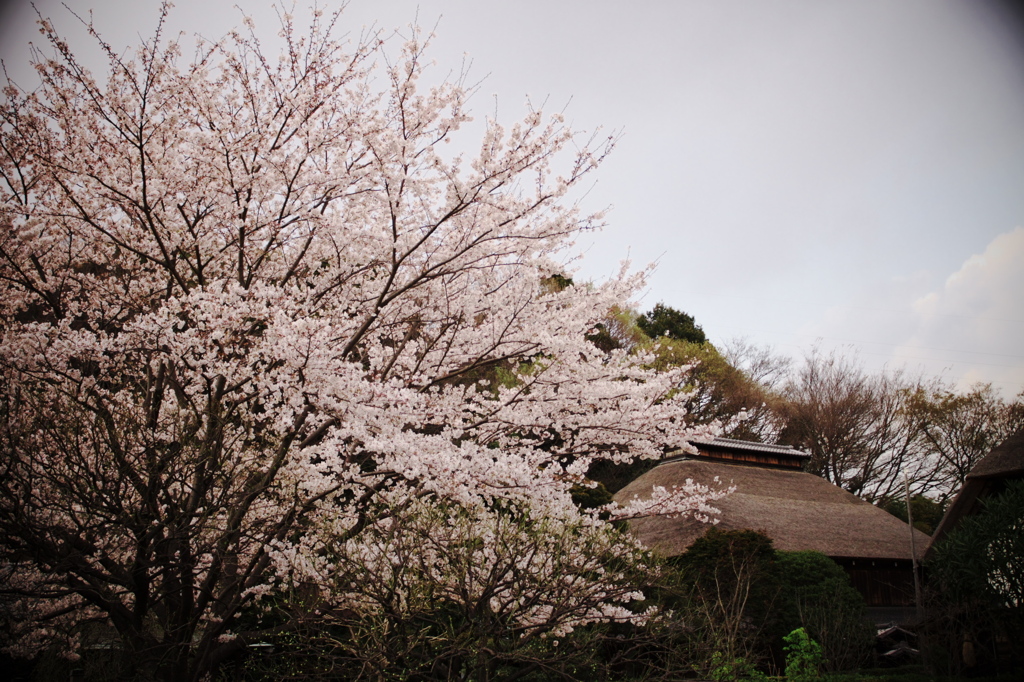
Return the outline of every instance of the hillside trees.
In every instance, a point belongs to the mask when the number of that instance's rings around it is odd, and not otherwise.
[[[770,348],[759,348],[742,340],[731,342],[721,351],[707,340],[696,342],[685,338],[692,329],[701,330],[691,315],[658,303],[652,310],[642,313],[627,307],[615,307],[597,324],[588,338],[604,352],[625,352],[638,358],[645,357],[645,366],[658,372],[686,372],[686,381],[677,387],[675,395],[692,425],[701,426],[728,437],[764,442],[773,442],[783,422],[779,419],[777,383],[784,377],[789,365],[788,361],[774,354]],[[600,483],[602,493],[615,492],[655,464],[650,459],[623,465],[598,460],[587,474]],[[659,337],[653,339],[641,327],[651,328],[652,321],[661,325]]]
[[[691,366],[686,387],[685,405],[693,424],[716,425],[724,436],[746,440],[765,442],[773,440],[780,425],[777,415],[777,394],[732,362],[710,342],[698,343],[663,337],[646,345],[655,358],[652,366],[660,371],[687,366]]]
[[[45,21],[42,27],[55,55],[38,64],[43,86],[29,94],[8,83],[0,111],[0,453],[0,528],[4,602],[14,650],[27,654],[60,640],[71,652],[97,628],[112,628],[138,674],[176,680],[198,680],[256,636],[238,615],[290,585],[324,595],[342,562],[362,561],[360,551],[417,504],[453,505],[488,519],[518,507],[537,518],[564,519],[584,537],[605,532],[605,522],[572,506],[570,491],[594,461],[659,457],[666,448],[683,447],[690,433],[680,408],[685,370],[651,371],[649,355],[600,350],[584,338],[611,308],[623,306],[640,281],[625,275],[602,285],[546,286],[565,267],[555,259],[576,234],[597,224],[601,216],[584,214],[567,197],[598,165],[613,143],[578,137],[556,117],[533,111],[508,129],[490,119],[476,156],[445,155],[445,144],[467,120],[467,91],[458,80],[423,89],[424,45],[416,33],[396,52],[377,36],[352,45],[334,39],[336,17],[317,15],[307,29],[283,17],[283,55],[270,55],[251,32],[234,32],[219,43],[199,42],[192,62],[158,33],[128,59],[105,46],[110,73],[95,78]],[[588,569],[590,603],[542,622],[551,631],[588,621],[632,618],[633,591],[598,588],[612,578]],[[715,493],[698,487],[660,493],[656,513],[708,513]],[[538,614],[522,607],[508,611],[506,623],[527,627]],[[330,606],[361,604],[358,585]],[[588,546],[581,541],[559,547],[567,553]],[[508,381],[489,380],[500,366]]]
[[[765,442],[775,439],[780,423],[777,414],[778,385],[789,370],[789,360],[775,354],[771,348],[758,347],[742,339],[735,339],[718,348],[707,340],[702,329],[691,315],[659,302],[649,311],[641,313],[628,309],[614,309],[601,323],[593,338],[596,344],[607,349],[620,348],[632,352],[649,353],[653,356],[652,367],[660,371],[689,367],[685,405],[693,423],[715,426],[730,437]]]

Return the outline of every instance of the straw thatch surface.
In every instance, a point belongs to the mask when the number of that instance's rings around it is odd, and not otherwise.
[[[1024,430],[1015,434],[996,447],[976,464],[967,475],[967,479],[998,477],[1004,477],[1009,478],[1024,475]]]
[[[718,527],[727,530],[748,529],[762,532],[772,538],[777,549],[788,551],[815,550],[832,557],[878,559],[911,559],[910,532],[908,525],[884,511],[814,475],[798,471],[688,458],[665,461],[615,494],[615,500],[623,504],[635,496],[648,497],[652,487],[682,485],[689,479],[711,485],[717,476],[723,486],[736,486],[736,491],[716,504],[722,511]],[[646,544],[669,556],[682,554],[709,526],[691,519],[659,517],[649,517],[631,521],[631,530]],[[920,557],[928,543],[928,536],[915,530],[916,549]]]

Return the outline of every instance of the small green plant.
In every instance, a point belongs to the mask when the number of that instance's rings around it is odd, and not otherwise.
[[[821,645],[810,638],[805,629],[801,627],[794,630],[784,637],[786,657],[786,677],[789,682],[811,682],[821,679],[821,669],[824,663],[824,659]]]
[[[747,659],[740,657],[729,659],[723,652],[717,651],[712,654],[708,676],[714,682],[739,682],[743,681],[762,682],[767,680],[766,675],[760,671]]]

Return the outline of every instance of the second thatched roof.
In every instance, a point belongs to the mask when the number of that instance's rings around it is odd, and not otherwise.
[[[636,496],[643,498],[649,496],[653,486],[683,486],[688,479],[711,486],[718,477],[723,487],[735,486],[737,490],[716,504],[721,510],[718,528],[728,530],[748,529],[762,532],[773,539],[776,548],[784,551],[815,550],[835,558],[911,560],[911,529],[903,521],[819,477],[800,471],[718,461],[697,456],[667,460],[629,484],[615,495],[616,502],[623,503]],[[668,556],[680,555],[711,526],[688,518],[648,517],[632,521],[631,530],[644,543]],[[914,529],[917,555],[921,556],[928,543],[928,536]]]
[[[1007,481],[1024,478],[1024,431],[1018,431],[992,450],[977,463],[966,476],[964,485],[944,515],[931,540],[933,546],[958,525],[963,518],[978,512],[984,499],[998,494],[1004,490]]]

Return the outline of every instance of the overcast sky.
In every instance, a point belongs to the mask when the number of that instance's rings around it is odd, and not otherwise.
[[[657,260],[658,266],[639,305],[643,310],[660,301],[691,313],[716,344],[739,335],[798,358],[815,344],[856,350],[870,369],[903,367],[960,382],[987,381],[1009,398],[1024,388],[1024,33],[1019,16],[1002,3],[983,0],[700,0],[654,1],[554,0],[352,0],[341,23],[356,34],[367,24],[390,30],[417,21],[436,32],[432,52],[440,73],[459,70],[468,54],[471,80],[484,80],[473,102],[474,113],[510,122],[523,113],[526,98],[566,112],[577,128],[622,131],[621,142],[585,199],[589,207],[611,206],[607,228],[577,245],[585,253],[578,278],[599,279],[614,273],[625,256],[638,268]],[[170,18],[171,29],[216,38],[239,22],[241,4],[271,36],[277,22],[267,3],[230,0],[178,0]],[[159,3],[136,0],[68,0],[76,12],[94,11],[95,24],[114,47],[125,47],[153,33]],[[28,40],[39,42],[28,0],[0,0],[0,53],[14,79],[27,83]],[[37,0],[36,6],[79,44],[87,44],[58,1]]]

